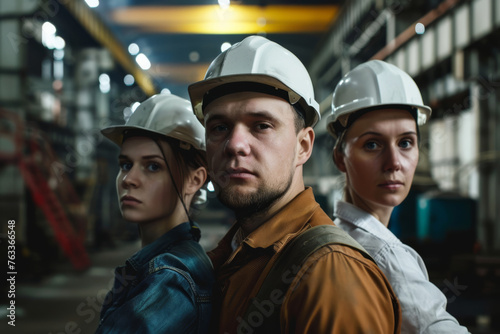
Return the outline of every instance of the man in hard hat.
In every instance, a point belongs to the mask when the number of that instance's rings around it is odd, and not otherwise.
[[[299,255],[309,242],[294,244],[307,231],[325,225],[333,226],[332,222],[316,202],[311,188],[304,186],[303,167],[311,155],[315,135],[312,128],[320,118],[311,80],[305,67],[294,55],[280,45],[258,36],[250,36],[222,53],[210,65],[204,80],[190,85],[189,92],[194,111],[206,128],[207,156],[210,174],[220,201],[234,211],[237,221],[215,249],[209,253],[216,272],[220,297],[219,311],[214,318],[218,333],[399,333],[399,305],[387,280],[374,262],[362,255],[362,251],[340,244],[320,245],[302,263],[272,268],[276,264],[292,260],[295,255],[281,256],[284,251]],[[268,274],[278,278],[273,281],[265,278]]]
[[[457,320],[446,311],[447,297],[429,279],[425,263],[416,251],[403,243],[387,228],[393,209],[408,196],[419,158],[419,129],[430,117],[431,109],[423,103],[419,88],[408,74],[392,64],[379,60],[371,60],[357,66],[345,75],[335,88],[332,98],[332,112],[328,119],[328,131],[337,140],[333,151],[334,162],[346,178],[343,200],[336,203],[335,224],[345,230],[369,252],[389,280],[400,302],[402,313],[402,333],[468,333],[467,328],[460,326]]]

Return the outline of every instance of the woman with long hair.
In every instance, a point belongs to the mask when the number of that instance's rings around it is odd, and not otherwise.
[[[200,233],[198,226],[191,219],[189,209],[198,198],[200,190],[207,180],[207,166],[205,156],[204,129],[193,114],[190,102],[172,94],[158,94],[141,103],[125,124],[102,129],[102,134],[120,147],[118,162],[120,169],[116,181],[120,209],[124,219],[138,225],[142,248],[127,260],[125,265],[116,268],[114,286],[104,299],[98,333],[206,333],[210,321],[212,288],[214,279],[211,263],[199,243]]]

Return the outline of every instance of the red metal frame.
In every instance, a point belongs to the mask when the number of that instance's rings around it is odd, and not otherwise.
[[[90,261],[85,246],[86,222],[81,216],[73,215],[74,222],[70,221],[64,206],[71,205],[81,207],[82,205],[71,183],[65,174],[58,176],[54,175],[54,171],[51,167],[53,163],[59,162],[48,141],[39,130],[34,127],[27,129],[19,116],[15,113],[0,109],[0,118],[11,121],[14,126],[13,131],[6,131],[6,128],[0,128],[0,138],[11,139],[16,147],[13,153],[0,152],[0,162],[17,165],[30,191],[35,204],[42,210],[54,233],[55,237],[63,252],[69,259],[75,269],[82,270],[90,267]],[[54,189],[50,187],[48,180],[57,179]]]

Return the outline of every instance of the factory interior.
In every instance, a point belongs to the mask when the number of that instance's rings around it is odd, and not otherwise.
[[[9,297],[12,284],[3,285],[0,299],[1,333],[95,333],[104,296],[113,282],[114,269],[140,248],[137,226],[122,219],[116,192],[119,148],[101,135],[101,128],[124,123],[140,102],[154,95],[167,92],[189,99],[187,86],[203,79],[209,64],[221,51],[251,35],[262,35],[288,49],[302,61],[311,76],[322,118],[314,128],[316,136],[312,155],[304,168],[304,179],[325,212],[333,217],[336,201],[342,198],[345,179],[332,161],[333,138],[326,132],[333,90],[344,75],[359,64],[372,59],[384,60],[407,72],[419,86],[424,103],[432,108],[431,118],[421,129],[420,157],[409,196],[394,210],[388,228],[402,241],[415,249],[423,257],[431,281],[447,296],[447,311],[472,333],[500,333],[500,129],[500,32],[500,0],[218,0],[161,1],[157,0],[0,0],[0,240],[3,274],[15,278],[15,298]],[[206,202],[197,206],[193,215],[201,230],[201,244],[206,251],[213,249],[235,220],[232,212],[221,204],[210,186],[205,190]],[[9,234],[15,229],[15,260],[9,261]],[[15,327],[9,326],[9,303],[15,299]]]

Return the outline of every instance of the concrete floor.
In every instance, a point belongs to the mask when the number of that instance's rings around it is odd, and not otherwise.
[[[55,268],[54,273],[37,283],[27,283],[21,282],[16,285],[16,316],[15,327],[9,326],[5,305],[0,305],[0,333],[39,334],[93,334],[98,325],[99,315],[103,299],[113,283],[114,269],[117,265],[121,264],[136,251],[140,248],[139,242],[130,242],[128,243],[121,243],[113,249],[102,250],[91,254],[92,267],[83,273],[77,273],[66,265]],[[454,303],[449,305],[449,311],[456,316],[464,312],[472,312],[485,302],[482,297],[480,300],[463,300],[463,303]],[[490,330],[489,324],[493,319],[483,317],[466,325],[473,334],[491,334],[500,332]],[[18,272],[18,276],[23,274]]]
[[[15,327],[8,325],[5,314],[6,310],[3,304],[0,310],[1,320],[0,333],[31,334],[35,333],[52,334],[81,334],[94,333],[99,321],[99,314],[104,297],[113,283],[114,269],[117,265],[121,264],[140,247],[139,242],[125,243],[111,250],[104,250],[97,253],[91,254],[92,267],[83,273],[76,273],[72,270],[64,266],[57,268],[56,274],[49,276],[37,283],[19,283],[16,288],[16,316]],[[23,274],[18,272],[18,276]]]

